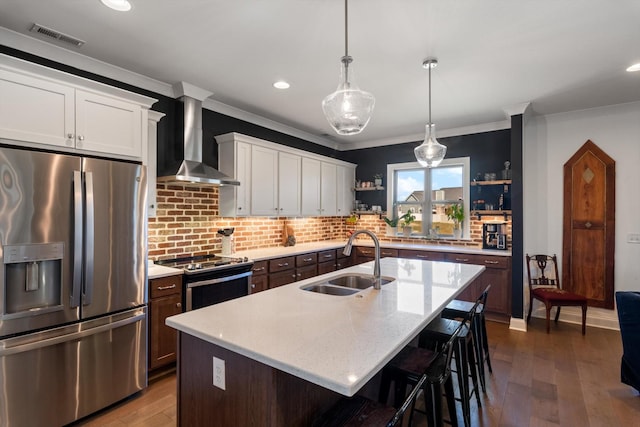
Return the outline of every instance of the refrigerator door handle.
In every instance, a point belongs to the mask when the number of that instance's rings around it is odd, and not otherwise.
[[[70,306],[73,308],[80,306],[81,297],[82,277],[83,234],[83,190],[82,173],[78,170],[74,170],[73,175],[73,206],[74,212],[73,267],[73,276],[71,293],[70,298]]]
[[[111,330],[143,320],[147,316],[143,311],[133,316],[125,318],[114,322],[105,324],[88,329],[59,336],[18,345],[6,348],[0,348],[0,357],[8,356],[14,354],[26,352],[67,342],[79,339],[106,331]]]
[[[94,252],[95,222],[94,197],[93,176],[92,172],[85,172],[85,187],[86,191],[85,198],[86,217],[85,238],[85,265],[84,278],[83,301],[83,305],[88,305],[92,303],[94,272]]]

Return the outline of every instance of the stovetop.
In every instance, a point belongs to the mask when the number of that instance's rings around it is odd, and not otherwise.
[[[172,259],[158,260],[156,263],[164,266],[183,269],[186,274],[195,273],[225,269],[237,266],[245,266],[254,264],[246,257],[231,257],[216,255],[201,255],[203,256],[188,257]]]

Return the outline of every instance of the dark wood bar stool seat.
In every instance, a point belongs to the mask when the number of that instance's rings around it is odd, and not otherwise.
[[[396,427],[402,424],[403,417],[406,411],[409,407],[413,408],[415,400],[420,390],[428,378],[425,373],[419,380],[412,391],[399,409],[374,401],[358,395],[340,400],[312,424],[312,427]]]
[[[480,302],[476,302],[464,320],[449,319],[441,317],[435,319],[419,334],[419,346],[425,348],[439,347],[450,340],[455,331],[459,331],[453,346],[453,356],[455,361],[460,397],[455,399],[461,401],[465,426],[470,426],[471,414],[470,416],[471,398],[475,394],[478,408],[482,408],[479,394],[478,379],[475,356],[475,349],[474,336],[471,330]],[[468,384],[471,378],[471,385]]]
[[[425,406],[425,413],[430,427],[441,427],[445,421],[443,417],[442,404],[443,388],[446,398],[450,422],[454,427],[458,427],[455,403],[455,398],[451,374],[451,362],[455,343],[462,328],[453,333],[451,338],[437,353],[433,351],[419,347],[407,346],[383,368],[380,389],[380,395],[379,399],[382,403],[387,401],[392,381],[394,385],[395,402],[402,401],[408,385],[413,385],[414,392],[420,387],[424,390]],[[414,411],[417,411],[414,400],[408,424],[412,425]],[[426,382],[421,386],[419,381],[426,373]]]
[[[476,315],[471,326],[475,342],[475,354],[478,370],[478,374],[483,392],[486,392],[486,380],[484,366],[486,362],[490,374],[492,371],[489,349],[486,325],[485,310],[488,295],[491,285],[488,285],[476,301],[481,303],[476,309]],[[452,300],[442,312],[442,317],[449,319],[464,319],[469,317],[469,313],[473,309],[475,302],[459,300]]]

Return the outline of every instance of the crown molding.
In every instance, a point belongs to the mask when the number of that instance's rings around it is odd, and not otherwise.
[[[336,150],[343,151],[376,147],[415,142],[424,140],[425,134],[421,133],[419,134],[413,134],[354,143],[341,143]],[[438,130],[436,133],[436,138],[442,138],[488,132],[499,130],[508,129],[512,126],[509,119],[503,121],[486,123],[477,125],[467,126],[449,129]]]

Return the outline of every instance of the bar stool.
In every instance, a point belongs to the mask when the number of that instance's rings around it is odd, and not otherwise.
[[[486,363],[490,373],[492,373],[492,369],[489,351],[485,315],[486,302],[491,285],[489,284],[476,301],[480,302],[472,326],[475,342],[475,353],[479,376],[482,389],[486,394],[486,380],[485,376],[484,363]],[[441,316],[448,319],[462,319],[467,318],[475,303],[461,300],[452,300],[442,312]]]
[[[424,385],[427,380],[427,374],[423,374],[412,391],[398,410],[375,401],[357,395],[350,398],[345,398],[340,400],[319,418],[314,421],[311,427],[393,427],[400,426],[404,415],[409,406],[413,407],[419,391]]]
[[[419,346],[424,348],[437,347],[450,340],[456,330],[460,329],[457,336],[453,350],[459,389],[460,397],[455,399],[461,401],[465,426],[470,426],[471,414],[471,406],[470,401],[473,394],[475,394],[478,408],[482,408],[478,388],[478,379],[476,366],[474,337],[471,328],[481,301],[476,301],[473,307],[462,320],[448,319],[441,317],[435,319],[425,327],[419,336]],[[471,378],[472,386],[468,385]]]
[[[455,403],[455,398],[451,376],[451,362],[455,344],[459,337],[463,324],[461,323],[459,328],[453,332],[452,336],[442,347],[438,353],[419,347],[407,346],[383,368],[381,380],[379,402],[386,402],[392,382],[394,383],[394,390],[395,402],[401,401],[406,392],[407,385],[414,385],[413,392],[422,387],[424,391],[426,415],[430,427],[441,427],[444,422],[442,410],[442,395],[443,387],[447,403],[450,422],[454,427],[458,427]],[[410,414],[409,425],[412,425],[414,411],[423,412],[413,406]],[[427,377],[426,383],[421,387],[418,381],[425,372]]]

